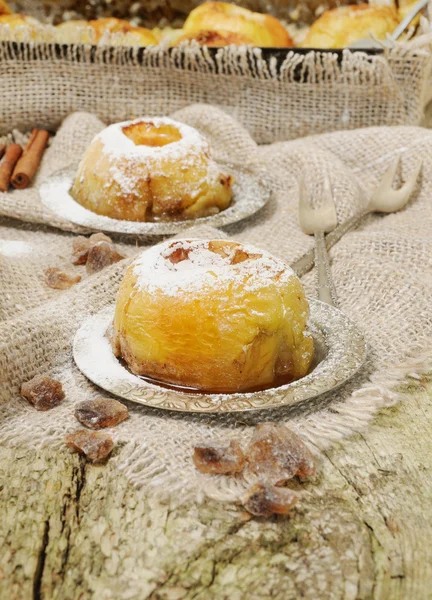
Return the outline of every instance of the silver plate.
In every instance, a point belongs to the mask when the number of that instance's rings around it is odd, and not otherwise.
[[[124,221],[97,214],[87,209],[77,202],[69,193],[76,175],[77,165],[60,170],[53,174],[42,183],[39,189],[40,197],[43,204],[58,216],[75,224],[87,227],[94,230],[137,235],[169,235],[197,225],[208,225],[216,228],[237,222],[254,214],[266,204],[270,197],[270,190],[262,181],[245,170],[240,169],[231,165],[220,165],[234,177],[232,203],[228,208],[217,214],[192,220],[176,221],[142,222]]]
[[[171,390],[146,381],[127,370],[113,354],[111,347],[105,335],[112,322],[114,309],[111,305],[85,321],[76,334],[73,343],[73,356],[78,367],[89,380],[114,395],[144,405],[161,409],[194,413],[218,413],[246,411],[278,407],[295,404],[327,392],[343,384],[357,372],[365,361],[367,349],[365,339],[356,325],[338,309],[316,300],[309,300],[310,308],[309,326],[314,339],[317,363],[314,369],[306,376],[292,383],[260,392],[223,394],[187,393]]]

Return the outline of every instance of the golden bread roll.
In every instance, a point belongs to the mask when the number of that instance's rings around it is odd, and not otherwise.
[[[216,213],[228,207],[232,196],[232,177],[221,171],[210,155],[209,144],[197,130],[167,118],[142,119],[110,125],[94,138],[82,159],[71,192],[72,196],[82,205],[95,213],[116,219],[134,221],[192,219]]]
[[[237,45],[255,45],[251,39],[239,34],[230,32],[218,31],[200,31],[193,34],[188,34],[181,36],[176,40],[176,44],[185,41],[196,41],[200,46],[219,47],[228,46],[232,44]]]
[[[208,2],[199,6],[191,12],[184,23],[183,30],[186,36],[195,36],[201,32],[216,32],[220,35],[229,33],[237,35],[255,45],[261,47],[289,47],[293,45],[292,40],[282,23],[272,16],[253,12],[235,5],[222,2]]]
[[[59,24],[56,28],[57,32],[57,41],[60,43],[95,43],[96,39],[95,34],[91,28],[89,22],[84,20],[70,20]]]
[[[0,0],[0,15],[7,15],[12,14],[13,11],[11,10],[9,6],[5,0]]]
[[[164,43],[167,45],[173,46],[177,44],[178,39],[184,35],[183,29],[178,28],[166,27],[160,28],[155,26],[152,31],[159,43]]]
[[[398,14],[396,8],[391,6],[371,6],[367,4],[343,6],[324,12],[311,26],[303,42],[301,47],[314,48],[343,48],[360,39],[367,38],[372,34],[378,39],[385,39],[387,33],[391,33],[399,23]]]
[[[22,31],[25,35],[26,39],[36,40],[38,38],[38,34],[42,28],[42,24],[36,19],[18,13],[14,14],[6,14],[0,15],[0,27],[6,25],[11,33],[17,34]]]
[[[292,270],[284,262],[257,248],[230,241],[181,240],[165,242],[142,253],[127,269],[117,294],[112,340],[113,352],[126,361],[133,373],[172,385],[206,391],[226,393],[261,389],[302,377],[308,372],[313,356],[313,340],[306,328],[309,310],[302,285]]]
[[[156,45],[158,41],[157,37],[148,29],[141,27],[134,27],[127,21],[114,18],[108,18],[89,21],[81,20],[73,20],[62,23],[57,26],[58,36],[59,43],[99,43],[104,37],[109,37],[109,41],[110,45],[124,45],[141,46]]]

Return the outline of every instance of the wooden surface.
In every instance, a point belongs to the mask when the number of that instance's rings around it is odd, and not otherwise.
[[[55,455],[50,449],[38,453],[0,448],[0,516],[0,598],[10,600],[84,600],[91,597],[100,600],[265,599],[424,600],[432,597],[432,434],[431,386],[425,380],[408,388],[406,401],[382,412],[365,435],[357,435],[323,456],[317,482],[298,486],[304,494],[289,518],[251,519],[236,505],[210,503],[176,508],[147,501],[143,493],[132,488],[111,466],[92,466],[65,450]]]

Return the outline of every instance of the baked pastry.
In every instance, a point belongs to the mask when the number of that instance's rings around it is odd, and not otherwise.
[[[110,45],[117,45],[140,46],[157,45],[158,41],[157,37],[149,29],[141,27],[135,27],[125,20],[113,18],[107,18],[88,21],[82,20],[74,20],[63,22],[57,26],[57,40],[61,43],[98,43],[104,40],[104,36],[109,41]]]
[[[185,22],[183,27],[184,35],[190,40],[204,32],[211,40],[211,33],[220,40],[228,34],[232,34],[256,46],[265,47],[289,47],[293,45],[292,39],[280,21],[269,15],[253,12],[235,5],[222,2],[207,2],[192,10]]]
[[[117,296],[112,341],[114,353],[125,360],[133,373],[176,386],[214,392],[226,393],[261,389],[302,377],[309,371],[313,355],[313,341],[306,328],[309,311],[302,284],[291,269],[282,261],[255,247],[230,241],[181,240],[165,242],[142,253],[127,269]]]
[[[191,34],[185,34],[177,38],[175,44],[176,45],[184,41],[196,41],[200,46],[219,47],[227,46],[232,44],[237,45],[255,45],[252,39],[237,33],[221,31],[201,31]]]
[[[25,35],[25,37],[33,40],[37,39],[39,30],[40,32],[42,25],[38,20],[26,15],[17,13],[15,14],[0,14],[0,27],[7,26],[6,31],[2,31],[2,39],[6,39],[10,36],[6,33],[9,31],[12,39],[15,39],[17,34],[21,32]]]
[[[303,47],[314,48],[343,48],[360,39],[367,38],[372,34],[378,39],[385,39],[387,33],[393,32],[399,22],[397,9],[392,6],[360,4],[358,5],[343,6],[324,12],[311,26],[302,44]]]
[[[158,37],[158,42],[170,46],[176,46],[183,42],[195,41],[202,46],[218,47],[227,46],[232,44],[239,45],[254,45],[252,40],[243,35],[226,31],[200,31],[197,33],[192,33],[186,34],[183,29],[177,29],[166,27],[161,29],[155,28],[151,31]]]
[[[215,214],[229,206],[232,194],[232,177],[221,171],[210,155],[209,144],[201,134],[193,128],[167,118],[140,119],[110,125],[95,137],[86,151],[80,164],[71,192],[76,201],[95,213],[117,219],[132,221],[191,219]]]
[[[9,6],[5,0],[0,0],[0,15],[7,15],[12,14],[12,11]]]
[[[175,46],[180,38],[184,35],[183,29],[167,26],[162,28],[156,27],[152,29],[152,33],[154,34],[157,39],[159,44],[161,43],[167,46]]]

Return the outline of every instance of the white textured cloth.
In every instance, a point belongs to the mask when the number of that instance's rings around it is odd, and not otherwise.
[[[246,445],[254,424],[264,420],[286,421],[316,450],[363,427],[379,408],[399,400],[397,385],[407,375],[431,368],[430,341],[432,334],[430,307],[432,284],[432,131],[414,127],[374,128],[328,134],[258,147],[244,128],[220,110],[199,104],[175,113],[173,117],[199,129],[210,140],[216,159],[246,163],[253,169],[266,168],[274,193],[271,202],[256,216],[226,228],[224,232],[198,229],[194,235],[228,237],[253,243],[292,263],[312,246],[312,240],[300,231],[297,218],[299,175],[303,174],[313,197],[318,201],[325,169],[330,174],[340,222],[362,209],[386,168],[400,153],[402,160],[402,180],[411,172],[420,156],[423,160],[423,174],[407,208],[395,215],[367,217],[361,228],[346,235],[331,251],[332,269],[342,310],[362,327],[370,347],[368,362],[360,375],[336,392],[300,407],[222,416],[171,414],[128,403],[131,418],[109,431],[119,446],[111,461],[134,482],[157,494],[174,494],[183,500],[204,491],[217,498],[236,499],[248,483],[243,477],[211,477],[198,474],[190,458],[195,442],[233,436]],[[37,186],[47,174],[77,159],[103,124],[93,115],[78,112],[67,118],[47,151],[34,188],[0,194],[0,263],[1,309],[0,342],[1,416],[0,435],[1,443],[62,446],[64,435],[79,426],[72,413],[75,402],[102,395],[75,367],[71,352],[71,340],[85,317],[112,303],[128,260],[116,264],[95,275],[86,276],[84,267],[74,267],[69,263],[73,234],[49,228],[76,229],[69,224],[60,221],[40,205]],[[37,412],[18,395],[19,385],[41,372],[60,379],[66,392],[66,400],[51,412]],[[43,282],[43,271],[50,266],[67,267],[83,274],[83,281],[68,291],[51,290]],[[136,239],[118,238],[117,242],[128,257],[137,253]],[[314,296],[312,272],[302,279],[309,295]],[[407,356],[414,351],[423,353],[407,362]]]

